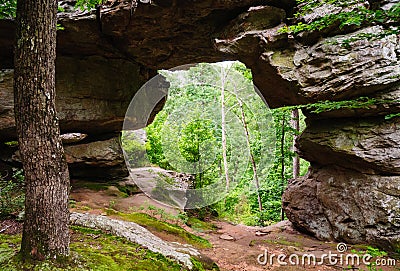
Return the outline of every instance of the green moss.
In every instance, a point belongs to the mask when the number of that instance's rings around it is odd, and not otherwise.
[[[141,190],[135,185],[121,185],[119,184],[115,186],[121,191],[121,192],[126,194],[127,196],[132,195],[139,193],[141,193]]]
[[[180,242],[184,242],[194,246],[198,248],[206,248],[211,247],[211,244],[205,239],[190,233],[178,226],[166,222],[160,221],[155,218],[143,213],[136,213],[136,212],[128,214],[117,212],[116,215],[127,221],[134,222],[146,228],[154,233],[161,232],[165,233],[170,234],[180,239]]]
[[[133,270],[141,271],[148,270],[157,270],[174,271],[182,270],[182,266],[176,263],[160,254],[149,251],[139,245],[130,243],[124,239],[101,233],[101,231],[72,226],[71,251],[71,256],[66,262],[62,264],[49,261],[40,262],[23,263],[16,254],[18,252],[21,239],[20,235],[13,236],[0,234],[0,269],[3,271],[14,270],[41,270],[46,271],[71,270],[75,271],[82,270],[110,271]]]
[[[8,141],[10,142],[5,142],[4,144],[10,147],[17,147],[18,145],[18,141]]]
[[[192,228],[193,229],[200,232],[208,231],[212,231],[217,229],[217,228],[214,224],[203,221],[200,220],[194,217],[189,217],[186,223],[186,224]]]
[[[294,53],[289,51],[286,51],[282,52],[274,52],[274,54],[272,56],[272,61],[274,65],[282,67],[291,68],[295,68],[294,64],[293,63],[293,59]]]
[[[73,183],[73,188],[85,188],[96,191],[107,190],[109,186],[113,185],[109,183],[105,183],[89,182],[80,181],[78,182]]]
[[[191,260],[193,264],[193,269],[191,270],[196,271],[205,271],[205,270],[200,262],[201,261],[199,261],[193,257],[191,257]]]
[[[215,262],[203,259],[204,260],[201,260],[195,257],[191,257],[191,261],[193,265],[192,271],[204,271],[208,270],[213,271],[218,271],[220,270],[218,266]]]

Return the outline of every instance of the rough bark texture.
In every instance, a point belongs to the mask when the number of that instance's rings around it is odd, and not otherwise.
[[[18,1],[17,14],[17,33],[15,57],[15,101],[16,123],[20,152],[24,170],[26,186],[25,219],[21,249],[22,255],[27,258],[31,257],[40,260],[48,257],[55,258],[60,255],[69,255],[69,238],[68,223],[69,219],[68,202],[69,180],[67,165],[65,160],[63,148],[59,134],[58,120],[56,115],[55,102],[56,14],[57,2],[53,0],[45,0],[43,1]]]

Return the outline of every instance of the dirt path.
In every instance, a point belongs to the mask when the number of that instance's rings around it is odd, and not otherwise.
[[[251,271],[272,270],[276,271],[283,270],[308,270],[312,271],[345,270],[369,270],[366,266],[358,266],[353,269],[343,269],[346,265],[330,265],[326,260],[324,264],[308,265],[310,264],[301,265],[302,256],[306,254],[315,255],[317,263],[321,261],[322,255],[330,252],[337,253],[337,243],[320,241],[297,231],[293,229],[290,222],[284,221],[269,227],[250,227],[242,225],[234,225],[230,223],[221,221],[212,221],[218,230],[206,232],[197,232],[182,224],[185,229],[203,237],[207,239],[212,243],[213,247],[209,249],[203,249],[202,252],[216,262],[222,271]],[[161,204],[149,198],[143,194],[137,194],[126,198],[119,196],[116,188],[111,187],[107,190],[95,191],[84,188],[72,189],[71,198],[75,200],[77,206],[76,210],[87,208],[88,213],[99,214],[103,213],[105,208],[112,208],[119,211],[126,212],[136,211],[147,212],[155,207],[163,210],[167,213],[176,216],[179,211]],[[397,266],[385,267],[370,270],[379,270],[385,271],[400,270],[400,262],[398,261]],[[300,265],[291,265],[288,259],[290,255],[297,255]],[[284,254],[287,258],[283,261],[289,263],[285,266],[279,264],[277,258],[278,254]],[[171,236],[162,234],[162,238],[168,241],[174,241]],[[268,259],[267,263],[263,265],[256,260],[262,254],[260,261]],[[353,247],[349,246],[347,252],[352,254]],[[272,261],[272,265],[269,261],[272,254],[276,255]]]
[[[299,252],[320,254],[324,251],[332,250],[335,245],[318,241],[303,235],[296,231],[291,227],[290,222],[285,221],[267,228],[250,227],[242,225],[235,225],[225,222],[214,222],[220,230],[210,233],[202,235],[211,241],[213,248],[203,251],[208,256],[217,262],[222,271],[250,271],[273,270],[339,270],[325,265],[323,266],[307,266],[306,268],[299,266],[280,266],[275,257],[272,265],[268,262],[264,265],[259,263],[257,259],[261,253],[260,261],[265,261],[265,255],[280,254],[289,255],[293,253],[300,254]],[[229,240],[231,236],[234,240]]]
[[[321,241],[301,233],[294,229],[289,221],[280,222],[272,226],[262,228],[258,227],[250,227],[242,225],[233,225],[226,222],[217,221],[213,223],[220,229],[218,231],[202,234],[206,238],[213,244],[213,248],[202,251],[208,256],[216,262],[222,271],[237,271],[286,270],[290,271],[305,270],[325,271],[332,270],[374,270],[385,271],[400,270],[400,260],[398,260],[396,265],[376,267],[378,269],[370,268],[362,263],[362,254],[360,257],[361,264],[352,264],[352,258],[350,257],[346,265],[346,258],[348,254],[350,256],[356,254],[352,249],[360,250],[360,247],[347,245],[346,251],[342,253],[338,252],[337,243]],[[327,258],[322,255],[330,253],[338,254],[338,263],[334,264],[330,263]],[[308,257],[305,257],[305,264],[302,264],[302,256],[315,255],[315,264],[308,264]],[[287,255],[283,261],[286,265],[280,265],[277,259],[280,254]],[[343,255],[343,263],[340,265],[340,255]],[[293,264],[289,261],[289,257],[293,257]],[[297,256],[299,260],[299,264],[295,264]],[[371,264],[377,259],[370,259]],[[272,253],[276,255],[272,259]],[[258,263],[258,259],[263,263]],[[267,263],[263,262],[267,258]],[[271,264],[270,260],[273,259]]]

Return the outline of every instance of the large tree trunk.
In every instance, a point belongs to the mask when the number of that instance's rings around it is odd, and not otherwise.
[[[56,23],[57,1],[53,0],[18,0],[17,11],[17,36],[15,52],[15,76],[14,81],[15,113],[20,153],[25,176],[26,188],[25,216],[21,252],[24,258],[33,258],[41,260],[49,257],[53,259],[60,255],[69,255],[69,234],[68,230],[69,214],[68,207],[69,177],[68,170],[60,137],[59,127],[55,107],[55,69],[56,47]]]

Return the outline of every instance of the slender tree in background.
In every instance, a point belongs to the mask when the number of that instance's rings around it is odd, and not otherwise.
[[[294,131],[293,138],[293,146],[292,146],[294,154],[293,159],[293,178],[295,178],[299,177],[300,171],[300,159],[297,153],[296,152],[296,148],[295,144],[298,137],[299,129],[299,109],[296,108],[292,110],[292,127]]]
[[[69,176],[60,135],[55,106],[55,76],[57,5],[57,0],[19,0],[17,6],[17,23],[15,57],[14,95],[16,124],[21,158],[25,175],[26,186],[25,219],[21,248],[21,253],[24,259],[31,258],[42,260],[46,258],[55,258],[69,254],[69,234],[68,230],[69,214],[68,208]]]
[[[257,166],[255,160],[255,158],[251,149],[250,135],[246,120],[243,103],[238,94],[237,91],[236,87],[234,87],[234,92],[236,99],[237,102],[239,106],[241,118],[241,122],[243,126],[243,128],[245,132],[246,141],[249,149],[249,154],[253,172],[253,179],[255,183],[256,187],[257,198],[259,211],[261,212],[263,208],[262,209],[262,204],[260,192],[260,184],[257,171]]]
[[[227,190],[228,192],[230,183],[228,166],[227,153],[226,131],[226,123],[225,116],[226,112],[225,105],[225,81],[227,76],[229,72],[229,69],[226,73],[224,66],[221,66],[221,128],[222,132],[221,136],[222,140],[222,151],[224,170],[225,174],[226,188],[226,192]]]
[[[280,151],[281,161],[281,196],[283,196],[286,184],[285,181],[285,154],[284,150],[285,138],[285,127],[286,123],[285,118],[285,114],[282,114],[281,133]],[[284,216],[283,205],[281,208],[281,221],[285,220],[284,219]]]

